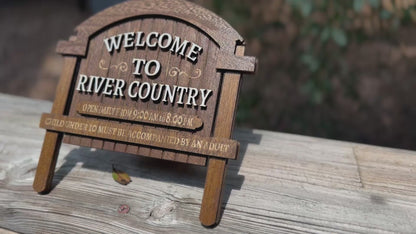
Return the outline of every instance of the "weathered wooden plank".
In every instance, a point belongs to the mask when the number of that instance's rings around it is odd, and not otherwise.
[[[416,228],[416,152],[265,131],[255,130],[236,130],[234,138],[241,142],[240,156],[238,160],[229,162],[224,197],[224,213],[220,224],[213,229],[203,229],[198,219],[206,169],[201,167],[131,155],[90,149],[62,144],[53,182],[54,188],[49,195],[41,196],[32,190],[31,186],[45,131],[38,128],[41,113],[50,111],[51,102],[32,100],[0,94],[0,228],[23,233],[71,233],[75,232],[90,233],[113,233],[130,232],[134,233],[161,232],[202,233],[301,233],[305,232],[344,233],[413,233]],[[126,186],[118,185],[111,177],[111,167],[114,163],[131,175],[133,182]],[[119,214],[116,209],[122,204],[130,205],[130,212],[126,215]]]

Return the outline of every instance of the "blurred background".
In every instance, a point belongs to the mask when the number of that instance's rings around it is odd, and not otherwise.
[[[237,118],[237,127],[263,129],[401,148],[416,150],[416,108],[414,103],[416,96],[416,0],[316,0],[312,1],[296,0],[193,0],[198,4],[212,10],[229,22],[246,39],[247,55],[256,56],[259,60],[257,75],[244,77]],[[122,0],[0,0],[0,92],[34,98],[52,100],[62,67],[62,58],[54,52],[57,40],[68,39],[77,25],[93,14]]]

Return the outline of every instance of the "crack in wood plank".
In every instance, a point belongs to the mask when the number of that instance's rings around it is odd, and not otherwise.
[[[355,163],[357,171],[359,182],[361,186],[361,188],[364,188],[364,185],[362,181],[361,172],[360,165],[356,152],[356,147],[353,146],[352,149],[352,153],[354,157],[355,161]]]

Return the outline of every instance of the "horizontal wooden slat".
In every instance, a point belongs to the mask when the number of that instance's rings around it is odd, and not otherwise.
[[[37,126],[42,112],[51,110],[51,103],[0,94],[0,227],[21,233],[149,233],[169,232],[174,233],[378,233],[413,233],[416,228],[416,152],[259,130],[236,130],[234,136],[241,144],[239,160],[231,160],[228,166],[221,223],[211,230],[202,227],[198,218],[200,210],[206,168],[167,161],[85,148],[64,144],[61,148],[53,184],[54,188],[50,194],[41,196],[32,190],[32,183],[45,131]],[[111,176],[112,163],[132,176],[132,182],[125,187],[114,182]],[[130,206],[130,212],[125,215],[116,212],[121,203]]]
[[[238,152],[238,142],[225,138],[201,137],[188,133],[182,133],[178,134],[177,131],[163,129],[163,130],[152,128],[145,129],[143,125],[133,124],[125,124],[102,120],[98,120],[90,118],[80,118],[49,114],[43,114],[40,123],[40,127],[48,130],[77,135],[110,140],[131,143],[175,150],[184,152],[204,155],[230,159],[235,159]]]
[[[62,40],[57,43],[56,52],[63,55],[64,55],[85,56],[86,50],[85,43],[74,42],[70,40],[71,41],[64,41]]]
[[[217,60],[217,64],[216,68],[219,70],[233,71],[243,73],[254,73],[256,69],[257,62],[255,57],[245,56],[238,56],[233,54],[223,53],[225,52],[218,54]]]

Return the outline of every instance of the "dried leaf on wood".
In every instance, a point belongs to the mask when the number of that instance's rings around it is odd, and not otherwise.
[[[127,173],[124,172],[115,168],[113,164],[112,169],[113,169],[112,176],[115,181],[123,185],[127,185],[128,184],[132,181]]]

